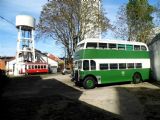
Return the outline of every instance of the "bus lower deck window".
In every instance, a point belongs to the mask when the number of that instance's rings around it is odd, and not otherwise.
[[[100,70],[108,70],[108,64],[107,64],[103,63],[105,64],[100,64]]]
[[[118,69],[118,64],[114,63],[112,64],[110,64],[110,69]]]
[[[119,69],[126,69],[126,63],[120,63],[119,65]]]
[[[96,70],[96,62],[93,60],[91,60],[91,70]]]
[[[84,60],[83,63],[83,70],[89,70],[89,61],[88,60]]]
[[[135,64],[136,68],[142,68],[142,64],[141,63],[137,63]]]
[[[128,68],[134,68],[134,63],[129,63],[127,64]]]

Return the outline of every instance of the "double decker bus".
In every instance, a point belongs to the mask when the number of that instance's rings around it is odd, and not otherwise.
[[[133,83],[138,83],[149,79],[150,71],[150,65],[149,52],[148,48],[146,44],[140,42],[136,42],[117,40],[104,40],[104,41],[96,39],[87,39],[82,41],[77,45],[77,49],[74,55],[74,65],[73,78],[76,84],[77,84],[81,83],[85,89],[91,89],[95,87],[98,84],[114,83],[119,82],[133,81]]]

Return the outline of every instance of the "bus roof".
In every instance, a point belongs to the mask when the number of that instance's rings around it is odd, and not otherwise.
[[[106,39],[102,40],[94,38],[89,38],[91,39],[87,39],[80,41],[82,42],[77,43],[79,44],[77,45],[88,42],[92,43],[90,42],[104,43],[111,43],[124,44],[138,45],[145,45],[146,47],[146,44],[141,42],[130,41],[122,40],[114,40]]]

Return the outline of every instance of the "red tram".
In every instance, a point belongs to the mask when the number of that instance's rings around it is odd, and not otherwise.
[[[20,74],[26,74],[26,75],[30,74],[43,73],[48,73],[49,72],[48,68],[48,64],[46,63],[28,63],[24,64],[24,67],[20,70]]]

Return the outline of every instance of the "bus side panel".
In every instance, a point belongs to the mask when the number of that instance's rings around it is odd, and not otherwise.
[[[141,74],[142,78],[143,81],[144,79],[144,81],[149,79],[150,71],[150,69],[132,69],[128,70],[129,69],[125,70],[107,70],[101,71],[103,70],[99,71],[85,71],[83,74],[84,77],[90,74],[91,75],[95,76],[96,77],[100,77],[101,79],[101,84],[110,83],[121,82],[132,81],[132,76],[133,78],[134,73],[139,72]]]

